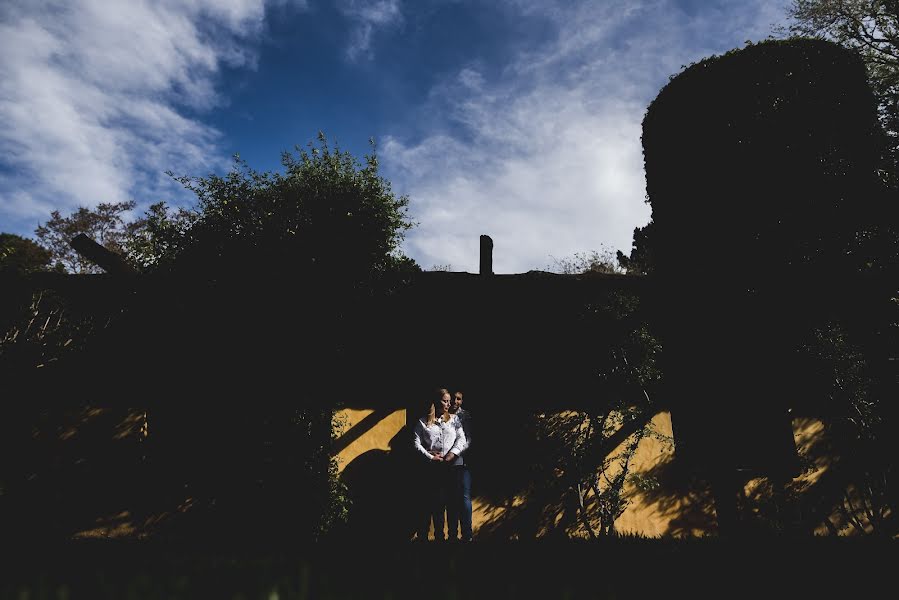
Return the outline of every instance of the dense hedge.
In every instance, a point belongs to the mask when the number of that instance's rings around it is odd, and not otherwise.
[[[876,140],[879,133],[874,100],[861,59],[854,53],[826,41],[799,39],[761,43],[700,61],[673,78],[650,105],[642,125],[648,196],[657,230],[656,250],[659,272],[684,276],[695,270],[727,279],[755,277],[770,281],[774,270],[790,277],[814,269],[832,271],[845,265],[846,250],[859,243],[854,234],[874,219],[879,197],[876,173]]]
[[[826,397],[831,380],[813,375],[797,349],[830,319],[873,311],[861,302],[875,297],[857,290],[876,254],[876,230],[887,203],[877,172],[878,125],[874,100],[859,56],[834,44],[818,40],[797,39],[761,43],[699,61],[672,79],[649,106],[642,126],[648,197],[653,213],[654,271],[661,285],[660,334],[665,352],[665,370],[674,409],[674,431],[680,454],[721,467],[795,475],[788,411],[811,397]],[[848,328],[873,330],[856,319]]]

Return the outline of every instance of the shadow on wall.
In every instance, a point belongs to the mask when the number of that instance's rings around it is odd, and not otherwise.
[[[202,409],[173,411],[115,408],[81,407],[69,409],[18,410],[0,419],[0,528],[5,538],[30,543],[78,538],[135,538],[154,537],[198,544],[245,543],[301,543],[315,536],[327,488],[328,455],[316,456],[320,442],[291,420],[292,413],[257,413]],[[330,413],[324,411],[316,423],[311,417],[302,422],[330,436]]]
[[[162,492],[146,483],[143,465],[146,454],[146,412],[142,409],[109,409],[94,407],[81,407],[67,410],[7,411],[2,426],[3,461],[0,476],[0,523],[5,534],[13,538],[58,539],[80,534],[86,537],[116,537],[135,534],[134,521],[149,516],[149,508]]]
[[[659,521],[667,524],[661,536],[683,537],[700,536],[716,533],[718,529],[712,494],[709,484],[681,467],[673,456],[667,456],[644,474],[656,483],[653,487],[635,491],[634,498],[643,504],[652,506],[656,512]]]
[[[343,535],[353,539],[375,539],[393,541],[410,540],[414,535],[416,518],[420,511],[421,486],[415,479],[420,458],[412,447],[412,426],[418,417],[413,410],[406,410],[406,424],[392,435],[386,445],[381,441],[385,431],[392,431],[387,423],[392,411],[375,410],[355,422],[337,440],[335,453],[345,461],[341,475],[352,502],[349,519]],[[478,406],[474,412],[477,427],[483,426],[491,435],[478,435],[476,443],[465,454],[473,478],[472,491],[475,502],[495,506],[513,506],[529,486],[529,473],[539,461],[539,451],[534,442],[533,415],[526,412],[513,413],[490,406]],[[500,519],[506,524],[499,527],[489,519],[486,523],[475,515],[475,527],[478,537],[516,537],[503,532],[507,530],[523,531],[526,536],[535,537],[537,528],[532,519],[511,518],[505,514]],[[360,446],[371,447],[357,454],[354,450]]]
[[[749,533],[766,533],[778,532],[801,536],[823,535],[852,536],[889,533],[895,529],[895,522],[885,493],[875,477],[879,472],[875,463],[884,458],[856,452],[841,452],[837,441],[842,433],[834,431],[837,425],[828,425],[816,418],[798,418],[793,420],[792,427],[802,467],[800,474],[779,488],[769,478],[748,476],[740,482],[738,497],[739,512],[743,517],[742,527]],[[646,472],[646,476],[657,482],[654,487],[637,491],[635,496],[638,501],[655,509],[661,522],[668,522],[663,536],[692,536],[718,533],[718,529],[711,489],[707,481],[679,465],[670,455]]]
[[[411,446],[412,429],[408,425],[403,427],[388,441],[388,450],[377,448],[366,451],[352,459],[341,472],[341,479],[347,486],[351,505],[346,530],[339,534],[355,539],[397,542],[410,540],[415,529],[415,483],[408,474],[413,471],[412,454],[405,450],[405,446]]]
[[[575,486],[566,474],[568,452],[558,440],[546,439],[547,430],[539,427],[548,417],[526,411],[510,413],[485,406],[478,411],[479,423],[494,434],[478,438],[477,452],[468,456],[472,467],[476,538],[484,540],[566,539],[587,537],[583,511]],[[862,484],[855,481],[861,471],[851,458],[837,457],[822,422],[812,419],[794,420],[794,435],[805,467],[800,475],[779,488],[768,479],[746,475],[738,484],[739,507],[746,533],[790,532],[798,535],[831,534],[851,535],[870,531],[870,514],[878,515],[869,493],[866,498]],[[628,535],[672,537],[691,537],[719,534],[710,482],[676,459],[669,446],[646,437],[636,454],[621,497],[627,504],[616,523],[616,532]],[[411,448],[411,432],[408,425],[391,437],[387,449],[371,449],[355,457],[342,473],[353,501],[348,534],[356,539],[408,540],[413,534],[419,488],[414,478],[416,456]],[[596,507],[587,505],[586,512],[595,529]],[[354,432],[354,439],[360,439],[369,430]],[[652,420],[664,430],[665,418]],[[614,466],[607,461],[605,477]],[[373,422],[368,417],[359,423]]]
[[[171,463],[155,464],[144,410],[85,408],[34,413],[25,421],[8,417],[3,421],[4,464],[0,500],[4,532],[31,538],[95,537],[100,538],[131,537],[184,528],[196,538],[212,534],[204,526],[218,528],[224,521],[212,519],[195,480],[183,487],[191,471],[175,472]],[[585,537],[578,498],[560,465],[560,446],[541,437],[539,415],[525,411],[511,412],[485,405],[477,408],[478,422],[493,435],[479,437],[469,456],[473,476],[476,538],[494,540]],[[857,535],[888,531],[895,519],[866,471],[865,455],[838,451],[839,432],[816,418],[794,419],[793,432],[805,468],[780,491],[764,478],[744,480],[739,501],[751,531],[775,531],[786,524],[792,533],[803,535]],[[343,535],[348,539],[402,542],[413,537],[420,487],[414,477],[416,456],[411,445],[412,432],[402,411],[368,411],[336,442],[339,449],[362,443],[341,474],[353,503]],[[679,464],[672,453],[650,445],[651,451],[633,464],[635,477],[624,491],[629,503],[620,532],[668,537],[689,537],[718,533],[712,493],[706,481]],[[225,461],[228,479],[240,478],[241,472],[231,460]],[[247,518],[243,503],[234,509],[251,525],[262,527],[261,520]],[[247,464],[253,479],[265,475]],[[269,498],[266,511],[281,514]],[[365,438],[387,433],[365,446]]]
[[[514,431],[523,437],[517,441],[529,449],[526,468],[515,473],[514,480],[500,478],[506,484],[484,499],[480,530],[482,535],[502,539],[558,539],[599,537],[616,533],[647,536],[662,535],[670,515],[662,515],[635,492],[652,477],[646,471],[670,455],[670,421],[666,413],[657,414],[638,412],[628,415],[609,411],[570,411],[530,414]]]
[[[885,464],[892,459],[888,456],[883,456],[878,447],[856,438],[853,429],[839,419],[826,422],[818,419],[805,417],[794,419],[793,427],[803,467],[802,475],[791,482],[786,491],[785,502],[799,532],[820,535],[882,535],[887,537],[896,535],[897,523],[888,494]]]
[[[500,540],[589,537],[584,522],[585,514],[592,531],[599,531],[600,516],[617,496],[609,493],[608,479],[595,484],[603,494],[600,500],[588,493],[584,498],[585,512],[577,490],[584,470],[583,455],[571,450],[572,424],[583,423],[582,412],[542,413],[497,409],[498,404],[478,406],[475,423],[491,435],[479,435],[465,457],[473,478],[474,522],[476,538]],[[341,476],[348,489],[352,504],[345,536],[355,539],[409,540],[412,535],[421,487],[415,478],[418,457],[412,448],[410,426],[404,426],[385,443],[384,431],[396,431],[388,425],[390,411],[375,411],[363,416],[361,411],[348,413],[353,424],[338,440],[336,448],[347,462]],[[715,528],[710,505],[700,489],[674,487],[669,501],[660,495],[651,499],[662,507],[649,505],[650,499],[639,496],[638,485],[628,481],[620,494],[626,505],[610,518],[624,517],[619,523],[622,532],[640,535],[699,535]],[[643,428],[657,426],[670,432],[670,423],[665,412],[654,419],[635,419],[602,436],[608,444],[604,451],[588,453],[601,459],[586,470],[613,481],[619,468],[621,451],[638,432],[641,436],[639,449],[632,455],[629,473],[640,476],[639,481],[664,473],[660,467],[652,475],[644,472],[671,453],[665,432],[658,434],[664,443],[650,437]],[[359,445],[370,448],[358,453]]]

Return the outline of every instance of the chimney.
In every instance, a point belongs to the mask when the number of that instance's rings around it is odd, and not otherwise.
[[[480,275],[493,275],[492,262],[493,240],[487,235],[480,235],[480,267],[479,271]]]

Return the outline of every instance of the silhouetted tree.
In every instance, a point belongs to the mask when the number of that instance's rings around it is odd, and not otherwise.
[[[153,205],[144,217],[129,223],[125,217],[132,203],[101,205],[96,210],[80,209],[66,218],[58,212],[37,233],[72,273],[96,270],[70,253],[68,241],[83,232],[143,268],[142,277],[125,281],[108,276],[87,282],[96,293],[77,298],[79,313],[104,312],[99,322],[86,316],[75,324],[66,299],[58,307],[38,292],[30,313],[17,320],[0,347],[4,374],[20,373],[19,386],[33,394],[35,406],[84,395],[78,389],[89,385],[91,401],[111,405],[125,398],[119,391],[128,388],[127,404],[147,406],[146,461],[141,464],[144,483],[181,503],[189,496],[191,509],[184,519],[169,520],[177,532],[199,538],[299,543],[319,538],[347,513],[346,495],[331,457],[334,409],[341,402],[365,392],[369,374],[396,367],[390,348],[400,324],[384,317],[384,308],[418,267],[397,250],[403,233],[412,226],[405,213],[407,198],[394,196],[373,155],[361,163],[349,154],[329,147],[322,135],[319,144],[283,156],[284,173],[257,173],[238,160],[227,176],[177,177],[198,196],[195,208],[172,210],[162,203]],[[4,489],[21,506],[28,506],[28,483]],[[102,372],[103,386],[89,384],[84,373]],[[62,353],[54,350],[58,345],[83,351]]]
[[[592,389],[595,396],[578,403],[577,409],[539,413],[534,426],[538,455],[543,457],[534,468],[534,494],[536,502],[547,503],[549,510],[543,523],[548,527],[561,527],[569,534],[579,533],[592,539],[616,534],[615,523],[630,503],[628,484],[643,486],[653,484],[633,474],[631,461],[641,441],[647,437],[664,438],[652,425],[652,419],[662,408],[655,396],[661,377],[656,361],[661,347],[652,334],[639,297],[633,293],[613,292],[592,299],[582,307],[575,327],[597,343],[581,351],[591,355],[589,362],[597,377]],[[576,253],[570,258],[555,259],[554,270],[564,274],[588,276],[622,273],[611,250]]]
[[[559,259],[553,258],[554,263],[548,270],[568,275],[598,273],[613,274],[621,274],[624,270],[611,250],[605,249],[600,252],[595,250],[588,253],[576,253],[570,257],[564,257]]]
[[[37,244],[33,240],[9,233],[0,233],[0,271],[12,271],[22,273],[26,273],[34,271],[48,270],[52,259],[51,253]]]
[[[788,30],[795,35],[818,36],[832,40],[859,53],[864,60],[872,87],[878,100],[879,115],[885,131],[888,135],[886,173],[893,186],[897,186],[897,169],[899,158],[899,4],[894,0],[793,0],[788,13],[795,20]]]
[[[158,268],[163,264],[172,262],[191,241],[190,230],[199,218],[201,213],[194,209],[181,207],[171,210],[164,201],[150,206],[143,216],[131,226],[121,245],[125,257],[133,264],[148,272]]]
[[[634,228],[632,247],[630,254],[626,256],[620,249],[617,253],[617,259],[618,263],[622,269],[629,274],[649,274],[653,272],[654,266],[654,259],[653,236],[654,226],[651,220],[648,224],[642,227]],[[701,262],[700,256],[695,258]]]
[[[648,197],[653,209],[651,254],[661,293],[658,308],[678,454],[713,473],[722,531],[737,525],[732,500],[741,477],[765,474],[782,481],[795,472],[787,409],[801,403],[811,392],[797,360],[797,350],[816,328],[833,319],[859,312],[872,313],[872,296],[851,291],[849,281],[862,276],[881,251],[876,223],[888,212],[887,196],[877,172],[881,132],[862,62],[856,54],[824,41],[766,42],[700,61],[672,79],[649,107],[643,125]],[[854,333],[865,329],[857,320],[851,326]]]
[[[79,234],[84,234],[109,250],[121,254],[126,254],[124,247],[128,240],[137,234],[143,226],[143,220],[130,221],[126,219],[128,213],[134,209],[136,204],[133,200],[119,203],[99,203],[95,209],[81,207],[68,216],[63,216],[60,211],[52,211],[50,220],[36,228],[35,233],[39,244],[51,253],[54,266],[70,273],[99,273],[103,270],[77,253],[70,245],[71,240]]]
[[[177,291],[174,307],[159,329],[177,335],[178,348],[168,349],[169,335],[156,333],[156,350],[192,367],[192,383],[183,390],[185,404],[168,412],[165,421],[203,423],[210,411],[191,395],[218,397],[214,429],[228,433],[222,437],[201,436],[210,450],[195,459],[205,475],[195,483],[200,496],[215,504],[210,510],[247,527],[245,534],[271,536],[279,531],[305,540],[319,536],[346,508],[330,454],[333,408],[365,391],[366,374],[391,365],[385,344],[399,324],[381,322],[378,309],[417,267],[397,250],[404,232],[412,226],[405,213],[408,199],[394,196],[389,182],[379,175],[377,157],[372,153],[362,164],[349,153],[330,148],[322,134],[317,145],[282,155],[283,173],[258,173],[236,158],[235,168],[225,176],[177,177],[199,199],[195,209],[172,212],[157,204],[146,215],[144,236],[128,247],[162,289]],[[195,429],[176,425],[186,455],[200,443]]]

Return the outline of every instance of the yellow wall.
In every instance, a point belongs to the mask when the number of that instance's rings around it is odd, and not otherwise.
[[[669,524],[680,512],[669,507],[665,510],[647,502],[628,484],[625,492],[630,500],[630,505],[616,522],[616,531],[647,536],[660,536],[667,532]],[[340,451],[337,455],[341,472],[358,457],[372,450],[391,451],[390,442],[402,429],[406,423],[406,410],[397,410],[387,414],[356,439]],[[631,464],[631,473],[647,472],[672,455],[673,451],[671,445],[652,437],[645,437],[639,444]],[[473,526],[476,536],[482,525],[501,519],[506,511],[519,507],[522,503],[521,498],[512,498],[497,504],[492,504],[477,496],[478,484],[476,480],[473,484],[475,496],[473,503]],[[355,435],[353,429],[374,413],[370,409],[345,409],[338,414],[344,423],[341,435]],[[664,436],[672,436],[670,415],[661,413],[652,420],[655,430]]]
[[[672,438],[671,418],[667,411],[654,416],[651,427],[660,435],[643,437],[630,464],[631,474],[649,474],[658,484],[655,489],[637,489],[629,480],[623,493],[630,503],[614,525],[618,533],[651,537],[670,536],[699,536],[718,532],[711,492],[707,482],[693,478],[684,479],[684,474],[673,469],[674,444],[661,438]],[[386,504],[371,507],[380,515],[391,505],[395,510],[394,519],[415,510],[407,501],[404,505],[398,494],[384,499],[384,489],[396,489],[409,482],[408,464],[403,464],[397,445],[404,449],[411,443],[411,434],[397,438],[407,423],[405,410],[375,412],[371,410],[347,409],[340,413],[345,421],[342,435],[350,435],[352,440],[337,454],[341,473],[355,461],[351,487],[368,485],[374,492],[362,497],[354,510],[364,510],[369,497]],[[473,529],[480,538],[509,539],[561,534],[567,537],[584,537],[586,532],[571,511],[558,502],[559,490],[548,494],[514,495],[491,501],[477,494],[483,478],[491,478],[491,473],[481,470],[473,473]],[[840,502],[845,492],[859,506],[851,472],[823,477],[839,465],[839,458],[832,455],[824,424],[818,419],[800,418],[793,421],[794,441],[809,468],[787,484],[787,493],[798,499],[800,516],[811,514],[808,507],[821,502]],[[766,502],[769,506],[773,487],[765,478],[749,480],[744,489],[744,509],[763,518]],[[817,534],[853,535],[859,533],[835,505],[830,515],[832,527],[828,528],[819,521],[813,525]],[[548,499],[555,501],[555,505],[543,504]]]
[[[338,413],[344,424],[337,442],[340,474],[356,494],[352,513],[362,516],[360,523],[381,527],[385,535],[405,535],[409,524],[397,525],[416,510],[414,471],[406,458],[412,458],[405,410],[346,409]],[[630,503],[615,524],[616,532],[650,537],[667,536],[698,536],[718,531],[712,500],[707,484],[699,480],[682,481],[682,475],[671,470],[674,449],[671,443],[652,435],[642,439],[630,465],[632,474],[649,474],[659,482],[655,490],[638,490],[629,482],[623,492]],[[840,501],[862,506],[852,470],[842,466],[827,438],[827,427],[818,419],[796,418],[792,423],[796,446],[809,468],[787,484],[787,492],[799,500],[799,517],[818,519],[810,524],[818,534],[856,535],[860,528],[847,520],[839,507]],[[509,487],[515,491],[489,501],[483,491],[497,475],[486,461],[474,473],[473,527],[479,538],[508,539],[562,534],[567,537],[585,537],[583,526],[561,507],[544,504],[544,500],[561,495],[558,489],[547,494],[520,495],[521,485]],[[92,408],[60,416],[59,422],[47,423],[40,438],[61,452],[87,435],[109,434],[117,444],[115,452],[131,452],[139,455],[148,431],[147,413],[142,410],[113,410]],[[114,511],[77,535],[110,537],[131,535],[141,526],[129,512]],[[771,486],[766,479],[753,479],[745,485],[745,508],[761,516],[766,502],[770,504]],[[663,411],[652,420],[652,427],[663,439],[672,437],[671,417]],[[866,531],[872,528],[862,513],[858,518]],[[190,508],[189,499],[174,512],[184,512]],[[824,526],[821,516],[829,512],[830,527]],[[529,468],[527,464],[511,479],[518,479]],[[491,464],[506,466],[502,459]]]
[[[377,421],[374,425],[363,434],[337,453],[338,465],[338,472],[342,472],[348,464],[364,453],[373,450],[391,451],[390,441],[406,425],[406,410],[395,410]],[[375,411],[368,409],[344,409],[338,413],[338,418],[342,423],[341,436],[354,435],[353,428],[361,426],[365,418],[373,415]]]

